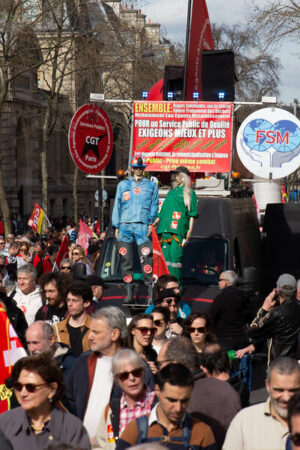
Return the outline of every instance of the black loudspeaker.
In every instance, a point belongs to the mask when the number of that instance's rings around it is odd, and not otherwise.
[[[163,100],[183,100],[183,88],[184,70],[184,66],[165,66],[164,73],[163,96]],[[173,92],[173,99],[168,98],[168,92]]]
[[[236,80],[234,64],[234,53],[230,50],[220,50],[216,51],[202,51],[202,100],[207,101],[234,101],[235,92],[234,87],[235,80]],[[224,92],[224,97],[219,94]]]

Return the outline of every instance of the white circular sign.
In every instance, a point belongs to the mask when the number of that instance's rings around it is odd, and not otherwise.
[[[300,121],[293,115],[285,110],[277,108],[265,108],[256,111],[247,117],[241,125],[238,132],[237,137],[236,144],[239,157],[246,168],[254,174],[260,177],[276,179],[285,177],[295,171],[300,165]]]

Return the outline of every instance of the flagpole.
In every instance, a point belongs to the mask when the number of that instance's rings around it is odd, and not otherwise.
[[[186,98],[186,92],[187,72],[188,61],[189,51],[190,31],[191,29],[191,16],[192,4],[193,0],[188,0],[187,24],[186,27],[186,33],[185,54],[184,72],[183,91],[183,100],[187,99]]]

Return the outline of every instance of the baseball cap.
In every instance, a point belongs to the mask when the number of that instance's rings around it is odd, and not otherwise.
[[[287,292],[296,291],[297,282],[296,281],[295,277],[289,274],[284,274],[280,275],[277,281],[277,288],[284,292],[285,291]],[[285,290],[284,287],[286,286],[288,286],[292,289],[289,289]]]
[[[182,166],[177,167],[174,171],[174,173],[184,173],[189,176],[190,176],[190,172],[189,171],[186,167]]]

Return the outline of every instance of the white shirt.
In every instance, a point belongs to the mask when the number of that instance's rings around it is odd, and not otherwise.
[[[104,356],[100,355],[97,360],[95,372],[92,386],[83,423],[91,439],[95,436],[100,417],[103,410],[109,401],[113,382],[113,375],[111,369],[112,357]]]
[[[25,316],[27,322],[29,327],[35,320],[35,316],[38,310],[43,306],[42,302],[41,291],[39,286],[37,286],[34,291],[26,295],[22,293],[22,292],[17,286],[16,292],[13,298],[16,302],[18,307],[22,310]]]
[[[251,406],[243,409],[235,416],[230,425],[226,435],[225,441],[222,448],[224,450],[285,450],[285,445],[288,433],[288,427],[279,421],[271,414],[270,405],[270,398],[267,402]]]

